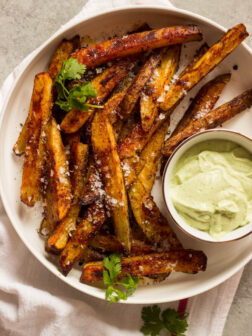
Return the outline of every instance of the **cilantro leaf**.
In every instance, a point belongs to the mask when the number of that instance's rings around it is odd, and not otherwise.
[[[143,307],[141,316],[144,323],[140,330],[144,335],[158,336],[162,329],[166,329],[169,333],[169,335],[173,334],[183,336],[183,333],[187,330],[188,324],[186,320],[188,313],[184,314],[184,317],[181,317],[177,311],[173,309],[169,308],[163,311],[160,318],[161,309],[157,305],[153,305],[155,306]]]
[[[121,262],[121,258],[115,254],[111,254],[111,255],[103,259],[103,266],[106,268],[103,271],[103,280],[104,284],[108,286],[105,294],[106,298],[110,303],[114,303],[120,300],[126,300],[129,296],[133,294],[137,287],[139,281],[138,278],[134,279],[130,274],[120,280],[120,281],[116,280],[121,273],[122,269]]]
[[[145,335],[157,336],[164,327],[163,323],[159,317],[161,310],[157,305],[153,305],[155,306],[144,307],[142,310],[142,315],[141,315],[143,322],[144,320],[144,324],[141,328],[140,331]]]
[[[165,325],[168,330],[175,335],[184,333],[187,329],[188,325],[186,318],[188,315],[189,314],[185,314],[184,317],[181,317],[178,312],[173,309],[168,308],[162,312],[162,317]]]
[[[63,82],[66,80],[80,79],[81,77],[81,75],[83,75],[86,69],[86,66],[83,64],[79,63],[77,59],[72,58],[66,59],[68,60],[63,61],[61,69],[57,75],[55,79],[55,82]]]
[[[84,73],[86,69],[85,65],[81,64],[74,58],[70,58],[64,61],[63,61],[61,69],[57,75],[55,79],[54,84],[57,89],[57,99],[55,103],[60,106],[61,109],[67,112],[74,108],[81,111],[88,111],[89,107],[100,108],[104,107],[86,103],[88,98],[94,98],[97,94],[97,90],[95,90],[90,82],[86,83],[82,85],[77,84],[69,91],[66,86],[66,81],[76,79],[80,79]]]

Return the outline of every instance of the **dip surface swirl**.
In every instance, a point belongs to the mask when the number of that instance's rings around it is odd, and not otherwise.
[[[224,140],[210,140],[198,144],[194,146],[185,153],[176,164],[172,173],[171,184],[171,195],[172,201],[179,215],[183,218],[186,223],[195,228],[209,233],[214,239],[218,240],[222,239],[225,235],[239,227],[247,224],[252,221],[252,155],[244,148],[233,142]]]

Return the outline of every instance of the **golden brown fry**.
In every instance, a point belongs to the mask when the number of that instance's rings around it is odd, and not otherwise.
[[[82,195],[80,200],[82,205],[87,205],[91,204],[101,196],[100,193],[101,187],[102,189],[102,184],[98,171],[97,171],[93,162],[91,162],[88,168],[87,177],[87,181],[84,187]]]
[[[156,118],[153,124],[150,129],[146,133],[143,129],[140,122],[136,124],[136,125],[125,139],[119,146],[119,155],[122,162],[123,166],[127,165],[127,171],[128,177],[126,183],[127,189],[133,183],[137,175],[135,171],[135,166],[130,162],[134,163],[136,158],[140,155],[141,151],[151,138],[154,133],[158,128],[165,120],[162,115]],[[173,53],[172,61],[170,65],[171,68],[169,72],[169,79],[167,76],[166,84],[168,85],[172,78],[178,66],[180,55],[180,49],[176,46],[171,48],[171,52]]]
[[[126,76],[129,69],[132,65],[131,60],[123,60],[115,64],[108,68],[101,74],[94,78],[91,82],[92,86],[98,92],[96,97],[88,100],[89,104],[96,104],[102,103],[120,81]],[[65,116],[61,123],[61,129],[66,133],[73,133],[79,130],[93,113],[95,109],[91,108],[87,111],[80,111],[73,109]]]
[[[161,213],[154,201],[151,195],[147,193],[144,187],[141,182],[137,179],[132,186],[128,193],[131,207],[136,221],[139,226],[149,241],[154,245],[159,245],[167,249],[169,246],[177,248],[182,247],[176,236],[165,217]]]
[[[56,76],[61,67],[63,60],[66,60],[75,49],[79,48],[80,44],[80,38],[77,34],[73,39],[69,40],[63,40],[58,47],[55,52],[52,58],[48,69],[48,73],[49,73],[53,80]],[[16,155],[20,155],[24,154],[27,140],[27,126],[30,119],[31,113],[31,109],[23,127],[21,131],[18,139],[13,149]]]
[[[71,148],[71,152],[70,167],[73,172],[71,176],[72,192],[73,196],[74,196],[72,201],[71,206],[67,214],[58,224],[55,230],[52,234],[47,241],[46,248],[47,251],[51,251],[55,253],[59,253],[66,246],[70,233],[76,229],[76,223],[80,210],[81,206],[79,202],[81,196],[83,192],[85,180],[85,172],[87,163],[88,155],[88,146],[79,142],[74,142]]]
[[[73,39],[69,40],[63,39],[64,40],[60,43],[52,57],[50,64],[48,68],[48,72],[50,75],[52,79],[54,79],[58,73],[61,68],[63,61],[68,59],[72,52],[78,48],[80,48],[80,38],[77,34]]]
[[[124,98],[126,94],[129,87],[130,83],[126,83],[122,89],[122,90],[116,93],[108,100],[104,106],[103,114],[109,116],[109,121],[110,119],[111,124],[115,124],[118,120],[118,115],[117,110],[119,106],[119,105]]]
[[[160,53],[161,55],[161,59],[160,63],[155,70],[148,84],[142,93],[140,101],[140,111],[141,121],[142,127],[144,131],[148,131],[153,123],[155,118],[158,113],[157,100],[161,94],[163,90],[166,85],[167,80],[170,81],[170,77],[173,76],[174,72],[172,65],[174,56],[174,49],[176,53],[176,49],[180,50],[180,45],[167,48],[163,49]],[[172,75],[169,73],[172,72]]]
[[[203,78],[239,45],[248,35],[246,28],[243,24],[239,24],[231,29],[215,44],[201,57],[191,69],[181,76],[179,76],[178,80],[169,88],[168,92],[164,95],[164,101],[160,105],[160,109],[168,114],[170,114],[173,107],[184,97],[187,92],[191,89]]]
[[[106,204],[112,215],[115,233],[119,240],[128,252],[131,247],[130,240],[130,226],[128,212],[128,203],[120,160],[117,150],[117,145],[115,139],[113,128],[107,117],[103,115],[102,111],[97,111],[93,119],[91,132],[92,144],[95,157],[95,163],[102,176],[105,185],[106,199]]]
[[[62,136],[62,138],[64,146],[69,146],[71,147],[73,143],[78,142],[80,142],[81,134],[81,132],[80,131],[76,131],[78,132],[67,134],[68,133],[63,133]]]
[[[45,157],[45,133],[48,121],[51,115],[52,95],[52,81],[48,73],[40,73],[35,76],[34,85],[29,114],[30,116],[27,125],[27,142],[25,152],[21,190],[20,194],[22,202],[29,206],[33,206],[39,199],[41,195],[41,192],[43,172]]]
[[[87,263],[93,261],[102,261],[104,259],[105,255],[99,252],[88,247],[86,247],[83,252],[79,260],[80,263]]]
[[[62,220],[65,216],[70,208],[72,197],[71,190],[70,177],[69,169],[66,161],[66,157],[60,132],[57,125],[56,121],[52,117],[50,124],[48,128],[47,137],[47,145],[49,156],[49,174],[51,178],[52,184],[52,200],[50,206],[54,214],[56,220]]]
[[[208,82],[200,89],[182,118],[173,132],[170,139],[177,134],[184,131],[183,129],[196,120],[202,117],[213,109],[221,94],[224,88],[231,78],[231,74],[223,74],[218,76],[212,80]]]
[[[161,54],[160,50],[158,50],[153,53],[147,60],[140,69],[129,88],[120,105],[119,113],[119,117],[124,120],[130,115],[139,97],[141,91],[144,87],[147,82],[150,78],[154,70],[157,66],[161,59]]]
[[[74,263],[78,261],[86,247],[96,234],[105,220],[105,214],[103,202],[97,199],[93,204],[89,206],[79,224],[75,232],[71,238],[62,252],[59,259],[61,269],[64,275],[67,275],[72,268]]]
[[[180,76],[182,76],[188,72],[190,72],[193,68],[195,65],[200,59],[209,49],[209,47],[207,43],[203,43],[199,49],[196,52],[193,58],[187,66],[181,71]]]
[[[159,163],[160,159],[162,146],[166,135],[169,124],[169,120],[166,120],[164,124],[155,132],[151,139],[141,152],[140,159],[144,160],[145,163],[143,168],[139,174],[138,173],[137,179],[141,182],[145,189],[147,193],[151,193]]]
[[[118,253],[123,253],[124,251],[123,247],[116,237],[112,235],[108,234],[105,235],[99,234],[95,236],[95,238],[90,242],[89,246],[90,246],[96,249],[102,250],[103,252]],[[145,242],[137,239],[132,239],[132,241],[131,256],[136,255],[141,255],[151,253],[155,251],[154,247],[153,247]]]
[[[175,250],[165,253],[155,253],[147,255],[124,258],[121,259],[122,271],[119,278],[121,278],[129,274],[133,277],[142,277],[154,274],[161,274],[168,273],[173,271],[194,274],[200,271],[205,271],[207,262],[207,258],[203,251],[187,250]],[[91,262],[84,265],[81,278],[81,282],[90,282],[101,281],[103,278],[103,272],[104,268],[102,262]]]
[[[191,123],[181,132],[177,134],[172,138],[167,140],[162,150],[162,153],[167,156],[170,156],[174,150],[182,141],[191,136],[199,132],[207,129],[211,129],[219,126],[226,121],[230,119],[236,115],[252,105],[252,89],[250,89],[241,94],[230,101],[211,111],[204,116],[198,119]]]
[[[168,46],[171,45],[184,43],[192,41],[197,41],[202,39],[202,35],[198,26],[194,25],[190,25],[186,26],[173,26],[145,32],[133,34],[119,38],[103,42],[99,44],[78,50],[71,55],[81,63],[85,64],[88,68],[97,66],[103,63],[105,63],[114,59],[120,58],[145,51]]]

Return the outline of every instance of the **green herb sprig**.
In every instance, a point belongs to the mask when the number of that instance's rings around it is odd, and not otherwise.
[[[158,336],[160,334],[161,330],[166,329],[169,333],[166,335],[171,335],[184,336],[184,332],[187,330],[188,326],[187,319],[188,313],[184,313],[184,315],[182,318],[176,310],[169,308],[163,311],[160,318],[161,308],[156,305],[151,306],[147,307],[143,307],[141,316],[144,323],[140,330],[144,335]]]
[[[86,72],[86,66],[80,63],[74,58],[70,58],[64,61],[63,61],[61,69],[57,75],[55,79],[54,84],[57,89],[57,99],[55,103],[60,106],[61,109],[67,112],[74,108],[81,111],[88,111],[89,107],[98,108],[103,108],[103,106],[89,104],[87,101],[88,98],[94,98],[97,94],[97,90],[95,90],[90,82],[88,82],[82,85],[78,84],[74,86],[69,91],[66,86],[66,81],[77,79],[81,79],[81,76]]]
[[[123,277],[120,281],[116,281],[122,270],[121,262],[121,258],[115,254],[111,254],[111,255],[103,259],[103,266],[106,268],[103,271],[103,278],[104,284],[108,286],[106,290],[106,298],[110,304],[117,302],[120,300],[125,300],[134,293],[136,289],[139,282],[139,278],[134,278],[129,274],[125,277]]]

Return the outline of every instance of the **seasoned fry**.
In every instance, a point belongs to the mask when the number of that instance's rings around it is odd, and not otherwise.
[[[119,240],[127,251],[130,251],[131,246],[130,243],[130,228],[128,212],[128,203],[120,160],[117,150],[117,147],[114,135],[114,130],[108,119],[101,111],[97,111],[92,123],[92,144],[95,157],[95,163],[102,176],[105,185],[106,199],[106,205],[112,215],[115,233]]]
[[[105,255],[88,247],[86,247],[83,252],[79,260],[80,263],[87,263],[93,261],[102,261],[104,259]]]
[[[203,43],[201,47],[197,50],[193,58],[189,64],[181,71],[180,76],[182,76],[188,72],[190,72],[193,68],[195,65],[201,58],[209,49],[209,47],[207,43]]]
[[[161,54],[160,50],[158,50],[153,53],[147,60],[140,69],[129,88],[120,105],[119,113],[119,117],[124,120],[125,119],[130,115],[139,97],[141,91],[144,87],[147,82],[150,78],[154,70],[157,66],[161,59]]]
[[[87,181],[84,187],[84,189],[80,200],[82,205],[87,205],[91,204],[101,196],[100,193],[102,186],[102,182],[99,175],[98,171],[97,171],[93,162],[91,162],[88,168],[87,177]]]
[[[180,49],[179,45],[171,47],[163,49],[161,53],[161,59],[160,63],[154,72],[148,84],[142,93],[140,101],[140,108],[141,124],[144,131],[148,131],[153,123],[155,118],[158,113],[157,100],[161,94],[166,84],[167,79],[169,82],[170,78],[175,73],[172,66],[174,55],[174,50]],[[170,73],[172,70],[172,75]]]
[[[52,185],[52,199],[50,205],[56,219],[57,220],[62,220],[65,216],[70,208],[72,197],[71,190],[70,177],[69,169],[66,160],[66,155],[64,149],[60,132],[57,125],[56,121],[52,118],[50,124],[48,128],[47,137],[47,147],[49,155],[49,173],[51,177]]]
[[[73,39],[69,40],[63,40],[58,47],[55,52],[52,58],[48,69],[48,73],[49,73],[53,80],[56,76],[61,67],[63,60],[66,60],[75,49],[79,48],[80,44],[80,38],[77,34]],[[18,139],[13,149],[16,155],[20,155],[24,154],[27,140],[27,128],[31,115],[31,108],[30,111],[23,127],[21,131]]]
[[[162,115],[156,118],[154,122],[149,131],[145,132],[141,126],[141,122],[137,123],[130,133],[121,144],[119,148],[119,155],[123,165],[127,164],[127,170],[128,178],[126,182],[127,189],[134,181],[137,175],[135,171],[135,167],[128,161],[132,161],[134,164],[135,158],[139,155],[146,144],[147,144],[151,137],[158,128],[165,120]],[[172,61],[170,65],[171,68],[169,72],[170,77],[166,81],[166,85],[168,85],[172,78],[178,66],[180,55],[180,48],[174,47],[170,49],[173,54]]]
[[[81,63],[85,64],[88,68],[97,66],[101,64],[109,61],[145,51],[168,46],[171,45],[184,43],[192,41],[198,41],[202,39],[202,35],[198,26],[194,25],[190,25],[186,26],[178,26],[168,27],[151,31],[133,34],[119,38],[103,42],[99,44],[78,50],[71,55]]]
[[[154,182],[160,159],[162,146],[166,135],[169,124],[169,120],[166,120],[162,126],[155,132],[151,139],[145,147],[141,153],[140,159],[144,160],[145,164],[143,168],[139,174],[138,173],[137,179],[141,182],[144,187],[146,192],[149,193],[151,192]]]
[[[28,143],[25,148],[25,156],[24,160],[22,182],[20,195],[22,202],[29,206],[33,206],[39,200],[41,193],[43,171],[45,156],[45,133],[48,121],[51,115],[52,95],[52,81],[48,73],[41,73],[35,76],[33,92],[31,100],[29,115],[29,120],[25,129],[27,136],[24,141]]]
[[[131,208],[133,212],[135,219],[137,223],[140,227],[145,235],[148,239],[154,246],[158,244],[164,248],[168,248],[169,246],[177,248],[181,247],[181,245],[166,219],[161,213],[154,201],[151,195],[147,193],[141,182],[137,179],[132,186],[128,192]]]
[[[77,49],[80,48],[80,36],[76,35],[73,39],[69,40],[65,39],[60,43],[51,59],[48,69],[48,73],[49,73],[52,79],[54,79],[58,73],[61,68],[62,64],[64,60],[68,59],[72,52]]]
[[[80,131],[76,131],[78,132],[67,134],[68,133],[63,133],[62,136],[62,138],[64,146],[68,146],[71,147],[73,143],[78,142],[76,143],[80,142],[81,134],[81,132]]]
[[[191,123],[181,132],[177,134],[172,138],[167,140],[162,150],[162,153],[167,156],[170,156],[174,150],[182,141],[191,136],[199,132],[207,129],[211,129],[219,126],[239,113],[250,107],[252,104],[252,89],[250,89],[241,94],[230,101],[211,111],[204,116],[198,119]]]
[[[219,76],[218,76],[209,82],[204,85],[197,94],[182,118],[175,129],[170,138],[170,139],[177,134],[183,131],[183,129],[196,120],[202,117],[213,109],[221,94],[224,88],[231,78],[231,74],[224,74]]]
[[[124,258],[123,257],[121,262],[122,266],[122,271],[119,278],[121,278],[129,274],[133,277],[142,277],[154,274],[162,274],[174,271],[194,274],[200,271],[205,271],[207,262],[207,258],[203,252],[191,250],[174,250],[166,253],[155,253],[147,255]],[[101,281],[103,278],[103,272],[104,268],[102,262],[91,262],[84,265],[81,278],[81,282],[90,282]]]
[[[117,141],[118,143],[119,144],[123,142],[127,136],[131,131],[134,127],[137,122],[136,113],[132,113],[127,119],[126,121],[123,121],[123,124],[120,130]],[[119,121],[121,121],[120,119]]]
[[[66,216],[57,225],[56,229],[47,241],[46,248],[47,251],[51,251],[55,253],[59,253],[66,245],[69,237],[69,234],[76,229],[76,223],[80,210],[81,206],[79,202],[81,196],[83,192],[85,179],[85,173],[88,157],[88,146],[79,142],[74,142],[71,148],[71,152],[70,167],[73,172],[71,176],[72,191],[73,197],[72,201],[71,206]]]
[[[105,220],[105,213],[103,203],[101,200],[98,200],[89,206],[79,224],[75,232],[71,238],[62,252],[59,259],[61,269],[64,275],[67,275],[72,268],[75,262],[77,262],[82,255],[83,252],[89,243],[93,238],[98,231]]]
[[[178,80],[170,87],[168,91],[164,96],[164,101],[160,103],[160,109],[168,114],[172,113],[172,108],[184,97],[187,92],[191,89],[217,65],[237,47],[241,44],[241,43],[248,35],[246,28],[243,24],[239,24],[231,29],[215,44],[201,57],[191,69],[181,76],[179,76]]]
[[[99,234],[95,236],[95,237],[90,243],[89,245],[94,248],[101,250],[104,252],[119,253],[123,253],[124,251],[123,247],[116,237],[112,235],[107,234],[105,235]],[[132,241],[131,256],[151,253],[155,251],[154,247],[153,247],[145,242],[137,239],[132,239]]]
[[[126,76],[129,69],[132,65],[131,60],[122,60],[108,68],[101,74],[94,78],[91,83],[94,89],[96,89],[98,93],[96,97],[88,100],[88,104],[97,104],[102,103],[120,81]],[[90,107],[89,111],[80,111],[73,109],[65,116],[61,123],[61,128],[63,132],[69,133],[73,133],[79,130],[93,113],[95,109]]]
[[[121,160],[124,160],[125,158],[134,156],[140,153],[144,147],[148,142],[154,133],[162,124],[166,119],[168,115],[161,114],[162,118],[158,117],[154,120],[154,122],[151,127],[147,132],[143,130],[141,123],[137,123],[125,140],[120,146],[119,153]],[[175,47],[171,47],[173,48],[169,49],[174,51],[173,62],[171,65],[171,73],[170,77],[166,80],[166,85],[170,85],[169,84],[178,66],[180,55],[180,51]],[[196,63],[208,49],[208,46],[205,44],[203,44],[187,67],[183,70],[183,74],[187,73]],[[163,96],[163,90],[161,94]]]

